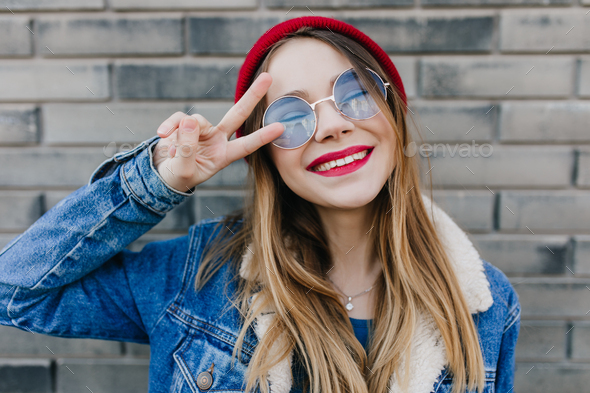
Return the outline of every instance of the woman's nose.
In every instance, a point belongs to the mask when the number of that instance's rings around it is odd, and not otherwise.
[[[335,139],[339,139],[341,134],[347,131],[350,131],[354,129],[354,124],[348,119],[341,115],[339,111],[337,110],[333,101],[329,100],[329,101],[322,102],[315,106],[317,126],[315,137],[316,141],[319,142],[330,136],[334,137]]]

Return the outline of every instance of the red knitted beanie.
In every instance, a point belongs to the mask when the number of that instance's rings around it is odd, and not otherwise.
[[[275,25],[259,38],[247,55],[239,71],[234,102],[237,103],[253,82],[253,77],[260,64],[264,59],[269,48],[275,43],[289,34],[304,26],[308,26],[320,29],[326,29],[333,32],[337,32],[358,42],[376,59],[391,78],[398,90],[403,101],[407,106],[407,100],[404,87],[400,76],[395,66],[389,57],[381,47],[365,34],[353,26],[344,22],[331,18],[316,16],[304,16],[306,17],[293,18]],[[243,132],[243,123],[236,132],[236,138],[241,137]]]

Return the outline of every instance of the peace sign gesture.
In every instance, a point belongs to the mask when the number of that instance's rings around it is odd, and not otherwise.
[[[213,126],[206,118],[199,114],[189,116],[182,112],[177,112],[164,121],[158,129],[157,133],[161,138],[156,146],[154,154],[154,165],[165,182],[174,189],[185,192],[195,186],[202,183],[233,162],[245,157],[280,136],[284,130],[284,126],[277,122],[262,128],[248,135],[229,141],[230,138],[251,113],[256,105],[265,95],[272,82],[272,78],[269,73],[262,72],[242,97],[225,115],[217,126]]]

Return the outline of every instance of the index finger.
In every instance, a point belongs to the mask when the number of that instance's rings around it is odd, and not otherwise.
[[[225,115],[216,127],[219,130],[227,135],[228,139],[244,122],[251,113],[257,104],[265,95],[272,82],[272,78],[269,73],[263,71],[256,79],[241,98],[238,101]]]

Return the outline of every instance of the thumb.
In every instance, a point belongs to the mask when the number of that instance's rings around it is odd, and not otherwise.
[[[191,116],[186,116],[181,122],[179,126],[179,133],[177,141],[178,145],[176,148],[176,152],[174,157],[184,161],[193,163],[194,162],[199,139],[200,129],[197,119]]]

